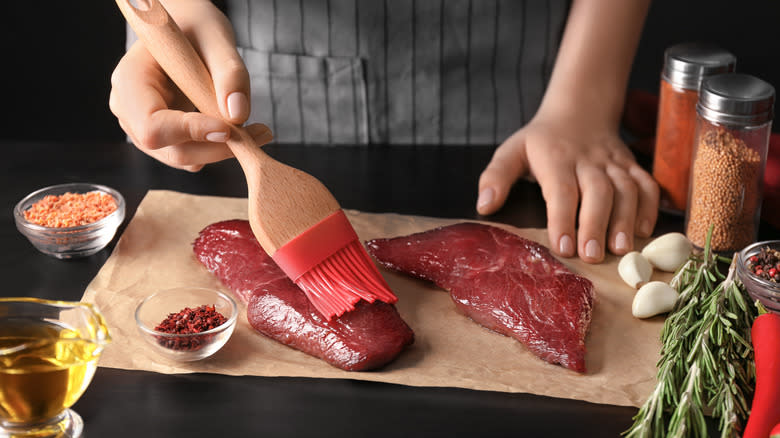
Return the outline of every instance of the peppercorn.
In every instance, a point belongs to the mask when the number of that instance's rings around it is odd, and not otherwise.
[[[748,258],[747,265],[748,270],[757,276],[765,280],[773,282],[780,282],[780,251],[778,251],[768,247],[761,247],[758,253]]]

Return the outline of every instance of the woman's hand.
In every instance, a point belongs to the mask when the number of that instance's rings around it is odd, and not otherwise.
[[[651,176],[638,165],[618,134],[627,81],[649,0],[573,0],[553,72],[539,110],[531,121],[500,145],[480,179],[477,210],[482,214],[490,214],[502,206],[513,183],[522,176],[535,178],[540,184],[547,206],[548,231],[552,251],[567,257],[577,254],[586,262],[595,263],[603,260],[606,248],[619,256],[633,249],[634,236],[648,237],[654,228],[658,210],[659,188]]]
[[[579,254],[584,261],[594,263],[603,261],[606,246],[614,254],[622,255],[633,249],[634,236],[649,237],[653,229],[657,216],[659,189],[652,177],[636,163],[632,154],[616,134],[608,129],[595,129],[586,120],[578,119],[569,120],[541,114],[500,145],[480,178],[477,210],[481,214],[491,214],[503,205],[514,182],[524,176],[536,179],[540,185],[547,205],[548,233],[553,251],[567,257]]]
[[[169,79],[140,41],[135,42],[118,64],[111,77],[112,86],[109,103],[112,112],[118,119],[120,126],[139,149],[169,166],[196,172],[205,164],[233,157],[225,142],[230,136],[230,123],[239,124],[246,122],[250,112],[249,99],[250,88],[248,72],[236,49],[233,33],[229,21],[210,1],[197,0],[175,1],[164,1],[165,7],[196,48],[212,75],[220,109],[224,120],[199,113],[188,100]],[[260,145],[271,141],[271,134],[264,125],[248,125],[248,130]]]

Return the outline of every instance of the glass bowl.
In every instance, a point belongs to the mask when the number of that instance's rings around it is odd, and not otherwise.
[[[758,300],[770,311],[780,314],[780,283],[767,280],[753,273],[748,267],[748,262],[751,256],[759,254],[762,248],[769,248],[775,250],[780,251],[780,240],[758,242],[750,245],[745,248],[739,253],[738,258],[737,272],[747,291],[753,300]]]
[[[83,419],[71,408],[86,390],[96,371],[98,361],[105,347],[111,339],[103,317],[93,305],[87,303],[45,300],[34,298],[20,297],[16,298],[0,298],[0,399],[0,437],[72,437],[81,436],[83,428]]]
[[[135,312],[135,319],[139,332],[144,339],[159,354],[169,359],[186,362],[200,360],[210,356],[224,346],[231,336],[236,325],[238,310],[235,300],[223,293],[212,289],[193,287],[180,287],[157,292],[142,300]],[[224,323],[212,329],[198,333],[179,334],[162,332],[154,329],[170,315],[178,313],[186,308],[195,309],[203,305],[214,306],[214,310],[222,314],[227,319]]]
[[[121,194],[112,188],[101,185],[86,183],[69,183],[46,187],[31,193],[16,204],[14,211],[14,216],[17,228],[34,246],[43,253],[61,259],[65,259],[90,256],[104,248],[113,238],[118,228],[125,218],[125,201]],[[43,226],[27,221],[24,214],[33,204],[49,195],[59,196],[69,192],[81,194],[93,191],[98,191],[108,194],[114,198],[117,204],[117,209],[109,215],[95,222],[79,226],[55,228]]]

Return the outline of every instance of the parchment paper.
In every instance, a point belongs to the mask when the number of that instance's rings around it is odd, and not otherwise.
[[[631,316],[631,305],[635,291],[620,280],[616,270],[618,259],[610,255],[603,264],[590,265],[575,259],[563,259],[566,266],[594,281],[596,295],[592,325],[586,341],[588,373],[583,375],[538,359],[515,340],[487,330],[456,311],[449,294],[427,283],[383,270],[383,274],[399,298],[397,309],[415,333],[415,343],[390,364],[379,371],[346,372],[278,343],[254,331],[246,320],[245,307],[241,306],[238,325],[230,341],[212,357],[195,363],[176,363],[156,355],[137,333],[133,317],[135,308],[141,299],[158,290],[182,286],[199,286],[229,291],[195,259],[191,244],[201,229],[216,221],[246,217],[246,199],[207,197],[164,191],[150,191],[143,200],[106,263],[85,291],[83,300],[95,303],[106,318],[113,341],[106,349],[99,366],[167,373],[205,372],[233,375],[283,376],[360,379],[416,386],[456,387],[507,392],[523,392],[613,405],[640,406],[655,385],[655,365],[659,357],[662,316],[640,321]],[[452,223],[458,220],[346,211],[361,240],[402,235]],[[520,229],[494,223],[519,235],[548,245],[546,230]],[[653,279],[669,280],[669,275],[656,272]]]

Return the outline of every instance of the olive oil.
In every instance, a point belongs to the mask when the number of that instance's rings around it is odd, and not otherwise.
[[[27,317],[0,317],[0,425],[31,424],[53,418],[74,404],[86,389],[94,374],[101,349],[99,344],[82,338],[77,331],[61,322]]]

